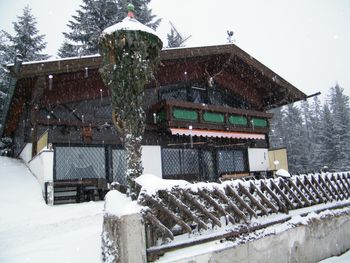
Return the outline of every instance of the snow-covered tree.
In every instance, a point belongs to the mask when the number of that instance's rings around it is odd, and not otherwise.
[[[66,40],[64,40],[64,42],[60,48],[59,48],[58,52],[58,56],[63,58],[68,57],[72,57],[76,56],[79,52],[78,51],[78,47],[75,45],[70,43]]]
[[[4,31],[0,31],[0,91],[6,94],[7,92],[6,88],[8,75],[7,74],[7,70],[5,69],[5,65],[12,62],[15,56],[15,50],[10,40],[10,35]],[[4,96],[0,96],[0,98],[4,99]]]
[[[13,144],[12,139],[8,137],[2,137],[0,141],[0,156],[11,156],[12,154],[13,148],[12,150]]]
[[[331,169],[337,169],[336,166],[336,153],[335,151],[336,147],[336,143],[333,117],[328,104],[326,102],[323,108],[321,119],[321,129],[320,138],[321,142],[320,146],[321,150],[320,153],[319,158],[323,165],[324,166],[326,166]]]
[[[275,149],[284,147],[284,134],[283,113],[283,107],[279,107],[272,110],[270,111],[273,115],[273,117],[270,123],[270,134],[269,132],[270,147]]]
[[[26,6],[23,10],[23,14],[17,17],[17,22],[13,22],[15,34],[12,37],[9,33],[7,35],[11,43],[11,47],[15,50],[12,51],[22,56],[23,61],[31,61],[47,59],[49,56],[46,54],[41,53],[46,47],[46,43],[44,40],[45,35],[40,35],[37,26],[36,18],[31,14],[31,10],[29,6]]]
[[[290,171],[293,173],[303,172],[308,169],[308,159],[305,155],[309,154],[308,153],[305,147],[305,143],[304,139],[306,135],[303,124],[303,119],[301,114],[301,110],[297,107],[293,105],[288,105],[285,111],[285,115],[283,119],[283,123],[286,128],[286,132],[284,139],[288,154],[288,162]],[[288,134],[287,132],[288,128]]]
[[[322,110],[321,103],[318,97],[316,96],[313,100],[311,105],[309,109],[309,121],[310,119],[309,128],[309,134],[310,138],[311,150],[310,168],[313,170],[318,170],[322,169],[324,165],[320,156],[323,155],[322,141]]]
[[[71,29],[69,33],[63,33],[66,39],[59,51],[59,56],[63,57],[85,55],[96,54],[100,51],[98,49],[99,37],[102,31],[108,27],[123,20],[127,13],[127,6],[130,1],[124,0],[81,0],[84,2],[80,5],[80,9],[76,11],[76,15],[73,15],[67,26]],[[156,19],[156,15],[152,15],[152,10],[147,7],[151,0],[134,0],[133,3],[138,20],[142,23],[154,29],[156,29],[160,22],[160,19]]]
[[[344,89],[337,85],[331,88],[331,93],[330,106],[333,117],[334,125],[335,152],[335,157],[336,167],[339,169],[350,169],[350,114],[349,97],[343,94]]]

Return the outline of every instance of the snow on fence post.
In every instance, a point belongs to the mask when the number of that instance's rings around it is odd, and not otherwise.
[[[137,203],[116,190],[112,190],[106,195],[102,235],[102,251],[103,261],[107,263],[117,263],[121,262],[126,263],[139,263],[147,261],[146,250],[145,226],[140,212],[140,208]]]

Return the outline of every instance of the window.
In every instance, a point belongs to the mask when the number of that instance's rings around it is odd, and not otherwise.
[[[178,175],[190,175],[199,174],[199,159],[198,150],[194,149],[183,149],[163,148],[162,151],[162,157],[163,177],[167,178]]]
[[[218,170],[219,174],[228,173],[238,172],[242,172],[247,170],[246,167],[245,154],[243,150],[219,150],[218,153]]]

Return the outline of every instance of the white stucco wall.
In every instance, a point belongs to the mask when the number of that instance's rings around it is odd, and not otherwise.
[[[19,155],[20,159],[21,158],[27,165],[28,163],[32,158],[32,143],[27,143]]]
[[[31,171],[38,180],[41,186],[43,193],[45,192],[45,182],[52,182],[53,180],[53,166],[54,152],[51,150],[43,150],[41,152],[28,162],[28,166]]]
[[[144,169],[144,174],[152,174],[158,177],[162,178],[162,172],[161,151],[161,147],[159,146],[149,146],[145,145],[143,146],[142,147],[142,162]]]

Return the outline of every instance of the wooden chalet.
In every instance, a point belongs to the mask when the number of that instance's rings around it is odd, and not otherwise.
[[[225,45],[190,48],[165,49],[161,53],[161,62],[155,75],[155,79],[146,87],[144,107],[147,114],[147,123],[143,143],[143,162],[145,173],[151,173],[163,178],[192,180],[216,181],[219,177],[248,175],[252,172],[248,164],[248,149],[269,149],[268,137],[269,123],[272,116],[267,110],[306,98],[305,94],[235,45]],[[117,181],[121,184],[125,184],[125,155],[112,122],[111,93],[104,85],[99,72],[102,63],[100,55],[83,57],[23,63],[17,72],[12,64],[8,67],[16,81],[3,135],[15,138],[15,152],[28,163],[46,191],[49,185],[53,185],[55,189],[60,185],[77,185],[102,189],[108,182]]]

